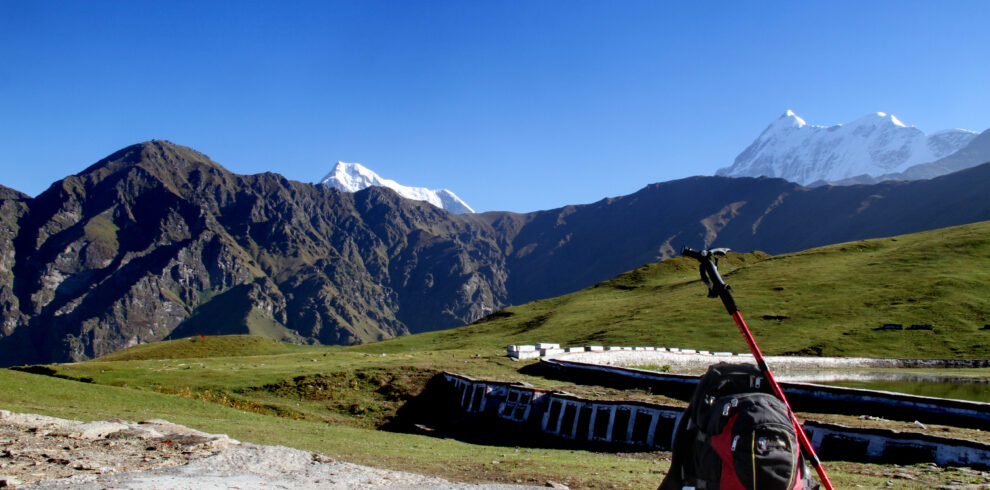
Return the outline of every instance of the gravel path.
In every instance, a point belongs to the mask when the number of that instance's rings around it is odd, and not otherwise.
[[[443,479],[340,462],[316,453],[280,446],[264,446],[238,442],[224,435],[208,434],[162,420],[152,420],[138,423],[115,419],[93,422],[82,422],[0,410],[0,484],[0,488],[47,489],[103,489],[107,488],[160,489],[225,489],[266,488],[273,489],[324,488],[366,488],[517,489],[526,487],[498,484],[477,485],[451,482]]]
[[[756,363],[751,355],[742,355],[687,352],[675,352],[664,350],[622,350],[618,351],[564,353],[551,356],[555,359],[610,366],[658,366],[669,365],[674,372],[704,372],[709,365],[719,362],[748,363]],[[816,357],[812,356],[766,356],[765,359],[774,371],[798,370],[809,371],[825,369],[901,368],[982,367],[990,366],[990,361],[981,359],[975,360],[936,360],[914,359]]]

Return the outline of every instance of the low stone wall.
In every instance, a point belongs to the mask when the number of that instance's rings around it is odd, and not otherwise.
[[[630,446],[642,446],[662,450],[669,450],[674,428],[683,410],[679,407],[639,402],[588,400],[570,394],[499,382],[477,380],[464,376],[451,373],[443,373],[444,379],[454,388],[460,409],[467,413],[486,414],[511,422],[537,425],[542,433],[571,440]]]
[[[537,358],[550,359],[561,359],[578,362],[611,366],[661,366],[668,365],[677,370],[702,370],[717,362],[754,362],[752,354],[746,353],[717,352],[669,347],[656,347],[586,346],[562,348],[557,343],[542,343],[533,345],[507,345],[507,356],[517,359]],[[903,359],[854,357],[848,358],[801,356],[765,356],[766,361],[774,371],[832,369],[857,368],[927,368],[950,367],[967,368],[990,367],[990,359]]]
[[[990,403],[920,396],[890,392],[793,382],[780,382],[781,387],[794,410],[855,415],[872,415],[892,419],[923,422],[990,430]],[[693,392],[698,380],[697,376],[580,362],[568,358],[542,359],[539,366],[552,375],[577,382],[589,382],[619,388],[637,387],[682,400],[688,400]]]
[[[990,445],[976,442],[944,438],[924,434],[900,432],[884,429],[857,429],[853,431],[843,426],[812,421],[808,421],[802,426],[822,460],[849,460],[851,454],[858,461],[885,464],[910,465],[925,462],[931,462],[943,466],[965,466],[979,468],[990,468]]]
[[[670,450],[673,434],[683,410],[676,407],[633,402],[615,402],[593,401],[566,394],[552,393],[548,400],[548,407],[543,416],[541,426],[544,432],[568,439],[643,446],[661,450]]]
[[[512,423],[527,424],[537,427],[542,434],[569,440],[626,447],[638,446],[655,450],[670,450],[673,434],[683,410],[679,407],[642,402],[589,400],[574,395],[503,382],[477,380],[453,373],[442,373],[443,378],[452,388],[458,408],[464,412],[493,417]],[[968,441],[879,429],[864,429],[807,421],[803,427],[822,459],[900,464],[932,463],[983,468],[990,467],[990,445]]]

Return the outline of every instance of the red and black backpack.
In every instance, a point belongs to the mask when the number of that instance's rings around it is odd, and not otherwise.
[[[739,490],[806,490],[818,488],[818,483],[811,477],[801,455],[798,441],[785,404],[773,395],[761,372],[755,365],[720,363],[710,367],[701,379],[689,406],[685,411],[675,432],[670,470],[660,486],[660,490],[704,489]]]

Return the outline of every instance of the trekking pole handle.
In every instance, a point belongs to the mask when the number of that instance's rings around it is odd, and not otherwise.
[[[729,249],[725,248],[708,249],[699,251],[684,247],[681,254],[687,257],[694,258],[700,262],[700,270],[701,278],[709,288],[709,297],[716,297],[720,298],[737,325],[753,355],[757,365],[769,383],[775,396],[785,404],[792,423],[798,436],[798,443],[818,474],[820,481],[826,490],[833,490],[834,488],[800,422],[789,405],[781,388],[774,378],[762,354],[732,297],[729,286],[720,275],[717,268],[717,261],[719,257],[725,256]]]
[[[699,261],[699,270],[702,280],[708,288],[708,297],[713,298],[717,297],[721,299],[728,312],[732,315],[738,309],[729,291],[731,289],[718,272],[717,263],[719,257],[724,257],[730,249],[726,248],[717,248],[698,251],[685,246],[682,250],[682,255],[688,257],[693,258]]]
[[[682,249],[682,255],[687,257],[694,258],[700,261],[704,260],[705,255],[703,255],[702,251],[698,251],[690,248],[685,245]]]

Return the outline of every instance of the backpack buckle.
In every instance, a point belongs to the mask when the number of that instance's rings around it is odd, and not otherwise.
[[[730,412],[731,408],[738,406],[738,399],[734,398],[729,401],[731,402],[725,404],[722,411],[722,415],[724,416],[728,416]]]

